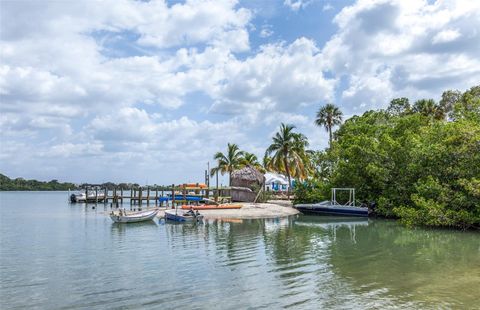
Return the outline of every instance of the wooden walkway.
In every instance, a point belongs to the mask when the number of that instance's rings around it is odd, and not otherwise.
[[[165,190],[152,190],[148,187],[132,188],[128,190],[124,190],[123,188],[110,190],[97,188],[92,189],[84,188],[85,195],[90,196],[90,202],[107,204],[111,203],[112,207],[128,201],[131,205],[154,204],[157,206],[170,206],[191,204],[198,202],[187,199],[187,197],[197,197],[201,199],[207,198],[219,202],[231,202],[230,188],[210,188],[196,184],[196,186],[190,186],[186,184],[178,185],[173,184]]]

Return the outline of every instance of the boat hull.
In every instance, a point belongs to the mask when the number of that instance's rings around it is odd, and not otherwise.
[[[203,215],[194,216],[190,216],[186,215],[183,211],[179,210],[180,211],[170,210],[166,210],[165,213],[165,219],[168,220],[180,222],[194,222],[199,221],[203,219]]]
[[[110,214],[110,218],[116,223],[134,223],[146,221],[150,221],[150,220],[154,219],[158,212],[158,210],[154,210],[150,211],[147,211],[139,212],[123,216],[122,215],[114,214]]]
[[[369,212],[368,208],[348,206],[341,206],[322,204],[300,204],[293,206],[298,210],[303,213],[322,215],[329,215],[346,216],[365,217],[369,217]]]
[[[106,199],[105,198],[104,194],[100,194],[96,196],[94,195],[90,195],[86,196],[83,194],[72,194],[70,197],[70,201],[73,203],[89,203],[102,202]]]

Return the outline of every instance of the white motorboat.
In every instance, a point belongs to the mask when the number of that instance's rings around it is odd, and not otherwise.
[[[128,212],[124,210],[121,210],[117,212],[112,211],[110,214],[110,218],[116,223],[130,223],[147,221],[152,220],[156,216],[159,211],[158,209],[153,209],[155,210],[140,211],[136,212]]]
[[[89,202],[101,202],[105,200],[106,199],[105,194],[105,193],[96,192],[98,193],[92,192],[88,192],[88,195],[84,194],[86,193],[72,194],[70,196],[70,201],[73,203],[77,203],[84,202],[82,203]]]

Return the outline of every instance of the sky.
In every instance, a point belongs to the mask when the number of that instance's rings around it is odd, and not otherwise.
[[[128,1],[124,0],[84,1],[0,1],[0,172],[12,178],[21,177],[31,179],[99,183],[108,181],[147,184],[166,184],[203,181],[208,162],[214,167],[213,153],[226,150],[227,142],[238,144],[242,150],[254,153],[261,159],[280,123],[292,124],[310,139],[310,149],[319,150],[328,146],[328,136],[325,130],[314,125],[316,111],[325,103],[334,103],[343,111],[345,118],[373,109],[385,108],[391,99],[398,97],[439,99],[445,89],[465,90],[480,83],[480,0],[423,1],[339,0],[246,0]]]

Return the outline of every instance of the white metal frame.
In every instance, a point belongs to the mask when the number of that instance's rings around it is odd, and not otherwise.
[[[347,206],[355,206],[355,188],[332,188],[331,193],[331,203],[332,205]],[[343,205],[338,203],[336,200],[336,192],[339,191],[348,191],[349,193],[349,199],[347,203]]]

